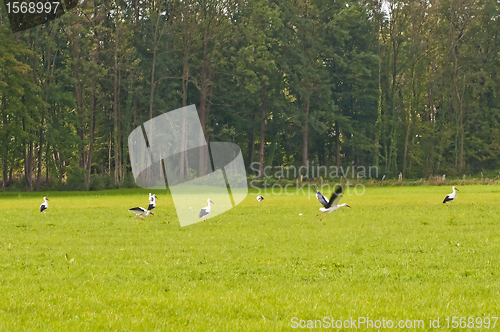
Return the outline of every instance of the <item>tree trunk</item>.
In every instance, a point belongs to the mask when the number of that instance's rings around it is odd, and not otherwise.
[[[44,122],[45,118],[44,109],[42,109],[41,114],[41,120],[39,130],[39,144],[37,152],[36,171],[37,172],[35,184],[35,189],[38,191],[41,183],[42,159],[43,157],[44,130]],[[38,57],[37,50],[39,33],[40,29],[38,27],[36,30],[36,34],[33,52],[33,81],[35,85],[38,85]],[[49,65],[50,63],[50,49],[49,51]]]
[[[182,84],[182,105],[183,107],[187,106],[187,91],[189,79],[189,66],[190,44],[189,21],[189,9],[186,5],[186,9],[184,13],[184,23],[183,40],[184,46],[183,61]]]
[[[378,8],[377,16],[379,17],[377,38],[378,56],[378,92],[377,115],[377,119],[375,125],[375,135],[374,146],[373,165],[378,167],[379,163],[379,158],[380,154],[379,149],[380,136],[382,117],[382,93],[381,80],[382,58],[381,46],[382,30],[382,18],[380,4],[377,0],[377,10]]]
[[[210,85],[210,72],[208,56],[208,34],[205,29],[203,37],[203,52],[202,67],[201,80],[199,88],[200,92],[200,105],[198,111],[199,116],[202,128],[204,133],[203,137],[200,137],[200,140],[205,140],[208,144],[208,120],[207,111],[209,106],[208,103],[208,97]],[[202,148],[200,150],[199,169],[202,173],[206,171],[207,167],[207,159],[208,159],[206,154],[207,150]]]
[[[115,41],[114,64],[114,102],[113,106],[114,128],[113,142],[114,148],[114,180],[116,185],[120,184],[119,183],[119,150],[118,143],[119,145],[118,130],[119,123],[118,120],[118,106],[119,102],[118,93],[119,86],[118,85],[118,61],[119,39],[119,24],[118,15],[119,7],[118,0],[115,0],[115,9],[117,12],[116,24],[115,29]]]
[[[72,65],[73,77],[75,81],[74,86],[74,92],[77,111],[79,122],[77,132],[80,139],[79,150],[80,159],[79,160],[79,167],[84,168],[84,148],[83,144],[84,138],[84,120],[83,107],[81,85],[79,77],[79,55],[78,34],[73,31],[73,39],[71,43],[71,53],[73,62]]]
[[[88,150],[86,155],[87,157],[85,161],[85,189],[90,190],[91,167],[95,135],[95,111],[97,103],[97,74],[95,68],[92,73],[91,90],[90,97],[89,120],[89,145]],[[96,27],[98,24],[98,9],[97,2],[98,1],[94,0],[94,30],[95,28],[94,37],[96,38],[95,43],[95,48],[93,56],[93,60],[96,66],[99,66],[100,40],[99,32]]]
[[[41,174],[42,170],[43,148],[44,138],[44,128],[43,128],[45,120],[44,114],[42,112],[42,117],[40,127],[39,147],[38,152],[37,169],[36,186],[36,190],[38,191],[40,187],[42,178]]]
[[[255,130],[252,125],[252,131],[249,143],[249,150],[248,155],[249,165],[252,165],[253,161],[253,157],[255,149]]]
[[[464,74],[464,78],[462,95],[461,97],[458,91],[457,92],[457,96],[459,101],[460,109],[460,126],[461,132],[460,157],[459,170],[461,171],[463,170],[464,152],[464,136],[463,111],[463,99],[465,91],[465,76]]]
[[[33,140],[29,137],[27,143],[25,143],[24,150],[24,169],[26,185],[25,187],[27,192],[28,191],[32,191],[32,170],[33,164],[32,166],[33,158]],[[27,131],[25,118],[23,118],[22,123],[23,131],[27,132],[29,136],[31,131]]]
[[[265,128],[267,112],[266,106],[267,102],[268,92],[268,86],[266,85],[263,90],[262,96],[261,107],[261,127],[260,136],[259,159],[259,172],[261,179],[263,178],[264,158],[265,135]]]
[[[302,155],[303,159],[302,164],[307,167],[308,157],[308,133],[309,135],[308,119],[310,103],[309,101],[306,101],[303,106],[304,106],[303,110],[304,114],[303,131],[303,151]]]
[[[95,72],[93,74],[91,90],[90,102],[89,115],[90,129],[89,138],[89,144],[86,161],[85,162],[85,189],[88,190],[90,189],[90,184],[91,170],[93,149],[95,133],[95,118],[94,114],[97,101],[96,94],[96,82],[97,80]]]
[[[161,17],[160,13],[158,13],[158,17],[156,22],[155,29],[153,45],[153,57],[152,61],[151,80],[150,94],[149,107],[149,119],[151,120],[153,117],[153,104],[154,100],[155,80],[155,72],[157,53],[158,46],[159,40],[161,38],[161,34],[159,38],[158,37],[158,32],[159,22]]]
[[[335,125],[335,135],[336,133],[335,143],[336,151],[335,164],[337,168],[337,170],[340,166],[340,128],[338,122],[336,122]]]
[[[190,50],[189,21],[188,17],[189,15],[189,7],[185,6],[183,43],[184,42],[183,66],[182,81],[182,106],[185,107],[187,106],[187,91],[189,79],[189,54]],[[186,167],[185,162],[186,156],[183,148],[181,152],[179,164],[179,178],[184,180],[185,174],[185,169]],[[183,116],[181,139],[181,145],[183,146],[186,144],[185,139],[185,120]]]
[[[2,141],[5,143],[1,145],[2,159],[2,187],[7,187],[8,183],[7,175],[8,173],[8,147],[7,143],[8,139],[7,124],[6,103],[6,99],[5,95],[2,95],[2,107],[3,105],[2,120],[3,134]]]
[[[49,144],[47,143],[45,147],[46,150],[45,155],[46,156],[45,161],[45,167],[46,171],[45,178],[46,183],[49,183],[49,149]]]

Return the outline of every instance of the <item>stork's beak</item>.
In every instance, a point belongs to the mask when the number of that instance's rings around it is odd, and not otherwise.
[[[211,203],[214,204],[216,204],[214,202],[210,200]]]
[[[347,205],[345,206],[351,208],[351,206]]]
[[[46,200],[49,201],[48,197]]]
[[[456,188],[455,189],[456,191],[460,191]]]
[[[154,195],[157,200],[158,198],[158,196]]]

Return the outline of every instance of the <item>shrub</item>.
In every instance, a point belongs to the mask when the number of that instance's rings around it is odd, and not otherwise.
[[[68,168],[67,175],[67,179],[66,184],[64,190],[73,191],[81,191],[85,190],[84,179],[85,171],[84,169],[77,166],[72,166]]]

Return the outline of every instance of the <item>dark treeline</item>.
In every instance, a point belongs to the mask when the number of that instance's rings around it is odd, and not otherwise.
[[[117,0],[111,1],[85,0],[77,8],[52,23],[19,33],[9,32],[6,17],[0,17],[0,180],[3,187],[15,184],[31,191],[48,188],[97,189],[103,186],[126,186],[132,183],[127,143],[128,135],[135,127],[160,114],[187,105],[196,104],[207,140],[235,142],[242,148],[246,164],[259,163],[259,167],[281,165],[350,165],[379,166],[379,176],[427,177],[443,173],[456,176],[500,169],[499,53],[500,3],[495,0],[337,1],[327,0],[195,0],[173,1]]]

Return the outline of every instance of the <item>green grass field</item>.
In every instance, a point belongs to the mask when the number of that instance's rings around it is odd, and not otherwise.
[[[178,223],[172,199],[164,192],[156,191],[159,198],[155,216],[136,221],[127,209],[138,205],[147,207],[147,190],[123,190],[82,193],[51,192],[47,193],[0,194],[0,331],[38,330],[45,331],[271,331],[292,330],[292,317],[302,320],[345,319],[364,317],[374,320],[424,320],[425,326],[415,330],[430,330],[429,319],[440,319],[440,331],[451,330],[451,316],[478,319],[485,323],[487,317],[500,317],[500,238],[498,229],[500,217],[500,186],[461,186],[453,207],[449,209],[440,202],[452,189],[448,187],[367,187],[364,195],[345,195],[341,201],[353,206],[332,213],[319,224],[315,216],[320,206],[314,195],[266,195],[262,204],[256,201],[256,190],[237,207],[208,221],[181,228]],[[45,218],[37,211],[44,194],[50,198],[50,207]],[[493,328],[493,318],[489,330],[500,330],[500,322]],[[450,328],[445,323],[449,316]]]

